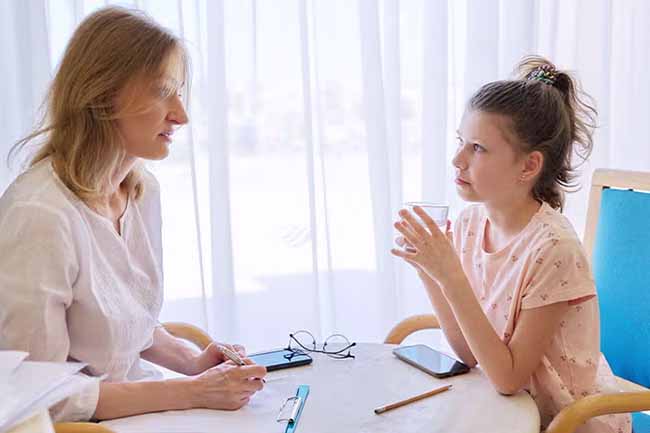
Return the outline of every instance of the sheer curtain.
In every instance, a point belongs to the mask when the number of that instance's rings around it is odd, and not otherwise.
[[[649,68],[650,6],[646,1],[472,0],[459,1],[397,0],[142,0],[125,4],[143,9],[185,39],[192,55],[191,122],[174,144],[169,159],[149,165],[162,185],[166,300],[162,320],[184,320],[208,329],[213,336],[259,349],[285,344],[289,331],[308,328],[320,339],[335,331],[361,341],[380,341],[393,323],[410,313],[430,311],[429,303],[412,270],[389,255],[394,233],[391,223],[404,200],[425,200],[450,203],[452,219],[464,206],[456,196],[450,162],[455,148],[454,135],[467,97],[484,82],[506,77],[524,54],[537,53],[550,57],[562,68],[574,70],[598,105],[600,125],[591,162],[584,166],[580,183],[587,185],[594,167],[650,170],[650,94]],[[6,50],[1,58],[0,149],[3,157],[16,139],[27,132],[72,30],[86,14],[110,2],[82,0],[0,1],[0,37]],[[569,196],[566,212],[580,234],[585,220],[587,189]],[[2,164],[0,190],[6,187],[19,170]]]

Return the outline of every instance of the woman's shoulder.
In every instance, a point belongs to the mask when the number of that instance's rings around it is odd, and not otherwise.
[[[77,200],[72,192],[66,189],[54,172],[50,160],[46,158],[32,166],[18,176],[9,186],[0,198],[0,219],[13,209],[21,208],[28,211],[32,209],[46,209],[53,213],[68,214],[72,212],[76,213],[74,203]]]

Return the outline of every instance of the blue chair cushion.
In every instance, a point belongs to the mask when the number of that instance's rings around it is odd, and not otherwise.
[[[650,271],[650,193],[612,189],[603,189],[600,210],[592,260],[594,276],[599,297],[601,317],[601,349],[616,375],[648,387],[650,386],[650,368],[646,365],[650,359]]]
[[[633,433],[650,433],[650,416],[642,412],[637,413],[633,413],[632,415]]]

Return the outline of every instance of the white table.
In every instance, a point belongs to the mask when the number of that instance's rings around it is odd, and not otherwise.
[[[162,433],[181,432],[211,433],[228,432],[244,433],[283,432],[286,424],[276,422],[277,413],[284,399],[295,394],[298,384],[308,384],[311,390],[297,428],[297,433],[350,433],[369,432],[457,433],[539,433],[539,415],[535,403],[525,391],[509,398],[497,393],[479,369],[473,369],[470,373],[446,379],[437,379],[395,358],[391,351],[394,346],[378,344],[359,344],[352,350],[357,359],[336,360],[316,353],[312,365],[276,371],[268,374],[266,387],[254,396],[249,405],[237,411],[190,410],[148,414],[110,421],[103,423],[118,433],[141,433],[154,431]],[[374,408],[431,390],[446,384],[454,384],[451,390],[380,415],[374,415]]]

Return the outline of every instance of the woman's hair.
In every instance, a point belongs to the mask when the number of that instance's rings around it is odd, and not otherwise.
[[[590,97],[581,90],[578,82],[567,73],[556,69],[552,63],[541,57],[531,56],[523,59],[516,69],[516,80],[490,82],[482,87],[470,98],[467,109],[504,115],[511,121],[510,128],[517,140],[515,151],[526,153],[538,151],[543,154],[543,167],[532,190],[535,199],[549,203],[553,208],[562,210],[564,203],[564,192],[576,186],[572,181],[576,178],[576,167],[572,163],[573,150],[584,162],[590,155],[593,143],[592,138],[597,112]]]
[[[66,186],[84,201],[92,200],[106,194],[106,187],[112,184],[112,177],[126,156],[116,120],[124,116],[134,114],[138,109],[135,95],[147,91],[154,81],[162,77],[171,61],[177,62],[184,75],[180,81],[189,81],[189,60],[182,42],[170,32],[159,25],[141,11],[112,6],[100,9],[87,17],[77,28],[67,46],[43,105],[44,115],[33,132],[21,140],[12,149],[10,156],[30,143],[40,146],[31,160],[31,166],[49,156],[58,176]],[[139,199],[143,191],[141,168],[136,165],[126,177],[123,185]],[[121,90],[134,89],[125,107],[116,108],[116,99]],[[180,89],[166,89],[171,94]]]

